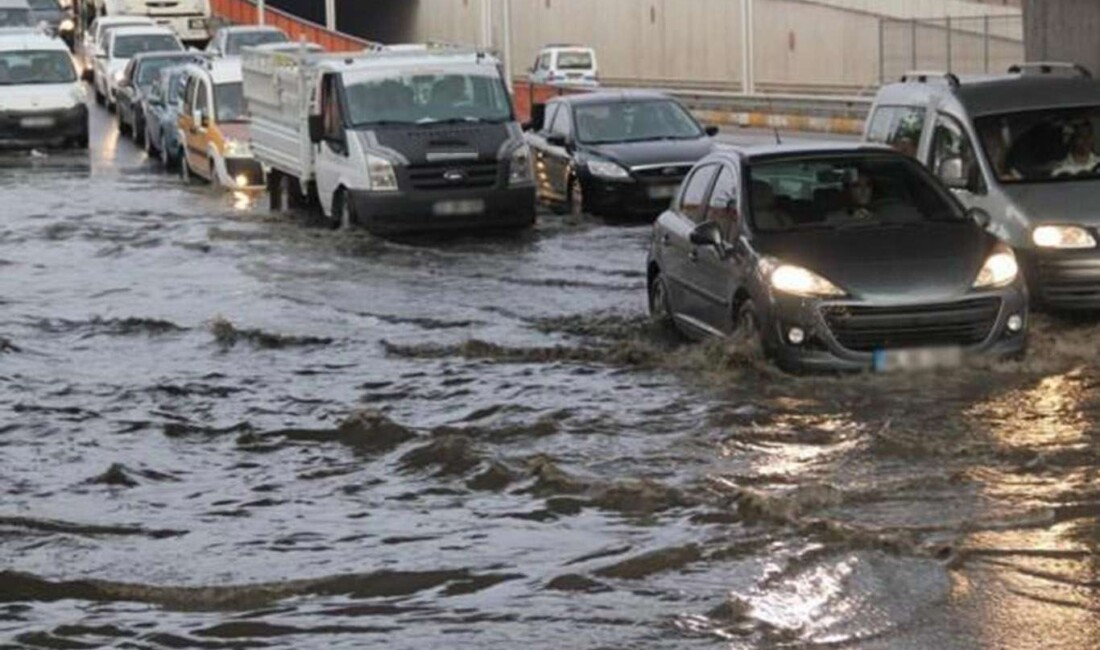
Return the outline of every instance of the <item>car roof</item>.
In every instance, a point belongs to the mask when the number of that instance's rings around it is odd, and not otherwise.
[[[139,63],[146,60],[161,59],[180,59],[180,65],[193,61],[198,61],[202,58],[197,52],[181,51],[153,51],[140,53],[132,57],[135,62]]]
[[[716,146],[715,151],[702,160],[721,158],[728,159],[736,155],[751,162],[759,160],[835,154],[839,155],[850,154],[865,154],[884,155],[909,158],[904,154],[886,145],[852,142],[800,142],[787,144],[782,143],[747,145],[720,144]]]
[[[426,66],[441,67],[449,65],[481,65],[495,68],[499,67],[499,60],[491,54],[471,49],[447,47],[430,47],[425,50],[394,50],[366,51],[350,56],[339,53],[311,55],[321,58],[323,69],[341,73],[352,73],[377,69]]]
[[[1089,77],[1051,74],[1006,74],[965,77],[956,77],[957,85],[946,78],[929,83],[915,81],[894,83],[883,87],[876,98],[877,103],[885,105],[927,103],[931,98],[949,96],[956,98],[971,117],[1064,107],[1100,105],[1100,82]]]
[[[155,21],[151,18],[143,16],[126,15],[124,16],[104,16],[96,19],[97,26],[105,27],[115,25],[156,25]]]
[[[622,103],[634,101],[659,100],[666,100],[673,99],[668,95],[659,91],[647,90],[622,90],[620,91],[604,91],[580,93],[555,97],[550,101],[566,103],[572,105],[583,105],[617,103]]]
[[[161,35],[170,35],[175,36],[175,32],[169,28],[155,25],[147,26],[126,26],[112,29],[110,33],[112,38],[124,36]]]
[[[243,78],[241,63],[239,59],[213,59],[201,64],[197,63],[187,64],[187,70],[192,73],[208,76],[214,84],[231,83],[241,82]]]
[[[27,50],[52,50],[68,52],[68,48],[61,39],[50,37],[36,30],[29,30],[23,31],[10,31],[0,30],[0,51]]]
[[[265,32],[280,33],[285,35],[285,31],[275,26],[259,25],[234,25],[221,28],[219,31],[225,33],[246,33]]]

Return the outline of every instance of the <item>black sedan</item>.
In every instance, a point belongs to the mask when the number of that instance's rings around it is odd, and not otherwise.
[[[135,55],[128,63],[116,93],[117,113],[118,124],[120,133],[130,135],[135,143],[142,144],[145,136],[145,116],[143,112],[143,102],[162,69],[201,60],[203,55],[192,52],[151,52]]]
[[[585,212],[610,216],[637,216],[654,217],[664,210],[692,165],[713,150],[716,128],[703,128],[681,104],[666,95],[647,91],[601,92],[561,96],[536,109],[527,137],[533,151],[539,201],[554,209],[579,214]]]
[[[1020,355],[1026,349],[1027,291],[1012,250],[984,230],[989,216],[979,211],[969,212],[916,161],[895,151],[873,147],[804,147],[779,145],[752,149],[724,149],[705,158],[691,172],[672,205],[655,223],[648,264],[649,304],[654,317],[693,337],[735,335],[762,347],[765,354],[787,370],[858,370],[950,364],[976,353],[1004,356]]]

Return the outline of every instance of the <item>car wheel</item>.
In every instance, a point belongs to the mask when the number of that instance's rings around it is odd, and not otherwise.
[[[97,85],[93,83],[94,95],[96,104],[102,106],[105,104],[105,97],[100,91]]]
[[[153,140],[146,129],[143,133],[143,148],[150,159],[157,155],[158,151],[154,144]]]
[[[667,285],[662,275],[657,273],[650,282],[648,292],[649,311],[652,322],[667,333],[678,335],[679,331],[676,325],[670,303]]]
[[[182,151],[179,158],[180,174],[182,179],[185,184],[190,185],[195,183],[195,177],[190,167],[190,165],[185,154]]]
[[[746,299],[739,307],[736,315],[735,326],[733,333],[733,339],[739,346],[751,355],[762,357],[764,352],[759,316],[755,305],[751,299]]]
[[[171,170],[173,166],[174,162],[173,156],[166,145],[162,143],[160,147],[160,157],[162,164],[166,170]]]
[[[133,117],[133,123],[130,131],[133,141],[136,145],[141,146],[144,144],[144,125],[137,114],[135,113]]]
[[[583,186],[578,177],[574,176],[570,181],[568,203],[569,201],[569,212],[571,216],[579,217],[585,214],[585,202]]]
[[[343,189],[339,189],[335,195],[332,210],[331,226],[335,229],[348,229],[356,223],[356,217],[354,211],[354,206],[347,191]]]
[[[128,125],[123,118],[121,111],[117,111],[117,120],[118,128],[120,135],[126,135],[130,133],[131,129]]]

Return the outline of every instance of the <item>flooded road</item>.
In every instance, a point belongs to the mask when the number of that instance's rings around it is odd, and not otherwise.
[[[392,243],[268,212],[264,203],[184,184],[149,161],[95,109],[91,155],[3,156],[0,164],[0,537],[0,646],[64,648],[470,647],[483,648],[1092,648],[1100,646],[1100,405],[1097,325],[1038,319],[1027,361],[912,376],[791,378],[724,344],[678,345],[650,327],[645,316],[644,261],[649,228],[543,216],[535,231],[516,237]]]

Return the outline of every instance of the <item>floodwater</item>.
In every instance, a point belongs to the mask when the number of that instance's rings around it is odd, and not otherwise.
[[[644,311],[645,227],[545,216],[533,232],[513,237],[392,243],[268,212],[264,203],[182,183],[143,157],[96,109],[92,154],[8,155],[0,165],[0,646],[63,648],[764,648],[1092,648],[1100,646],[1100,468],[1098,325],[1038,318],[1027,361],[908,376],[787,377],[726,344],[677,344],[649,326]]]

